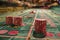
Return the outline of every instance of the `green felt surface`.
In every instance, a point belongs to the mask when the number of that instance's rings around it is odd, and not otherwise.
[[[9,38],[5,37],[0,37],[0,40],[11,40],[13,38],[7,37]]]
[[[27,40],[24,38],[13,38],[13,40]]]
[[[36,19],[37,18],[38,18],[42,17],[39,15],[41,15],[43,11],[42,12],[42,9],[40,13],[40,9],[30,9],[23,11],[23,13],[19,12],[21,11],[16,12],[12,12],[12,14],[10,13],[5,14],[7,13],[3,14],[1,14],[0,17],[1,21],[0,19],[0,30],[4,30],[4,29],[9,31],[14,30],[18,30],[20,32],[16,35],[14,36],[20,36],[27,37],[29,31],[31,26],[32,26],[32,24],[34,20],[35,15],[37,15]],[[59,10],[60,7],[53,7],[51,10],[50,8],[51,12],[48,11],[50,10],[46,10],[47,13],[44,13],[47,17],[51,19],[57,26],[56,28],[52,28],[49,23],[47,23],[46,30],[48,32],[52,32],[54,35],[55,36],[51,38],[58,38],[60,37],[56,36],[56,33],[60,32],[60,26],[59,22],[57,22],[60,21],[60,16],[59,16],[55,14],[59,14],[59,12],[60,8]],[[9,15],[14,16],[22,16],[23,17],[23,21],[25,24],[25,26],[20,27],[22,26],[18,26],[18,28],[13,28],[8,25],[4,25],[3,27],[3,24],[5,24],[5,17],[7,16],[11,16]],[[36,40],[38,39],[34,38],[32,34],[33,34],[34,28],[33,28],[32,32],[30,38],[31,36],[31,40]],[[12,38],[11,40],[25,40],[25,38]],[[37,10],[36,13],[37,14],[31,14],[33,15],[29,14],[32,10]],[[9,40],[11,39],[9,38],[3,38],[1,37],[0,39],[5,40]],[[25,16],[32,16],[32,18],[28,18]],[[11,36],[9,35],[7,35],[9,34],[7,33],[3,35],[7,36]],[[58,19],[57,20],[59,21],[57,21],[52,18]],[[45,9],[44,8],[44,10],[45,10]],[[52,11],[53,11],[53,12],[52,13]],[[50,15],[49,16],[49,14],[50,14]],[[39,36],[40,36],[40,35],[39,34]]]

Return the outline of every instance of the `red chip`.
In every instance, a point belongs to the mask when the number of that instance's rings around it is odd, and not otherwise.
[[[10,35],[17,35],[18,33],[18,31],[17,30],[13,30],[7,33]]]
[[[59,37],[60,37],[60,33],[55,34]]]
[[[0,34],[4,34],[8,32],[8,30],[0,30]]]
[[[34,14],[35,12],[36,11],[31,11],[30,14]]]
[[[55,35],[52,33],[47,32],[47,35],[45,36],[52,37]]]

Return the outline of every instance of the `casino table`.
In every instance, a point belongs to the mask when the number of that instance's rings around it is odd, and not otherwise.
[[[60,10],[59,12],[60,8],[60,7],[53,7],[50,9],[26,9],[21,12],[22,11],[9,12],[4,13],[0,15],[0,30],[7,30],[9,31],[4,34],[0,34],[0,39],[3,40],[60,40],[60,35],[59,37],[60,33],[60,12],[59,14]],[[52,36],[47,36],[44,38],[37,38],[33,37],[33,31],[35,30],[34,27],[34,23],[35,19],[39,18],[38,19],[42,18],[47,19],[48,23],[47,21],[46,30],[47,33],[52,33],[54,35]],[[6,25],[5,20],[6,20],[6,16],[22,16],[23,17],[23,21],[25,25],[25,26],[20,27],[22,26],[18,26],[17,28],[12,27],[8,25]],[[17,30],[18,32],[18,34],[16,35],[10,35],[7,33],[13,30]],[[34,14],[30,14],[31,11],[35,11],[35,13]],[[5,24],[5,25],[4,26],[4,24]],[[40,36],[40,35],[39,34],[39,36]]]

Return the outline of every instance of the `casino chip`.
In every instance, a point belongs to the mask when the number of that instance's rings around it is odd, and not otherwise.
[[[10,35],[17,35],[18,33],[18,31],[17,30],[13,30],[7,33]]]
[[[59,37],[60,37],[60,33],[55,34]]]
[[[2,35],[8,32],[8,30],[0,30],[0,34]]]
[[[47,32],[47,35],[45,36],[52,37],[55,35],[52,33]]]
[[[35,11],[31,11],[30,14],[35,14]]]

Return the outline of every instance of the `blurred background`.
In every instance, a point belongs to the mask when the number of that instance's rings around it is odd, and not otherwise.
[[[0,0],[0,12],[3,11],[13,11],[22,9],[33,8],[42,8],[49,9],[54,6],[59,6],[60,4],[60,0]]]

